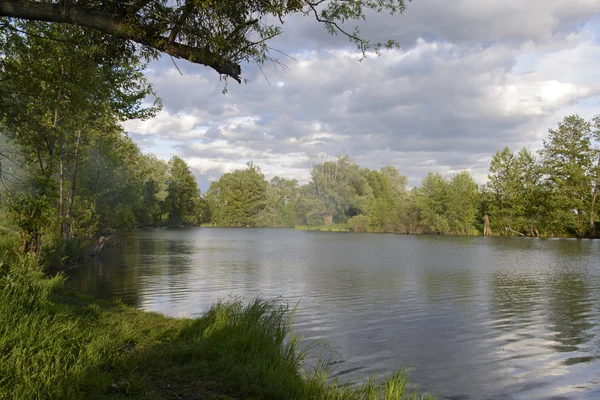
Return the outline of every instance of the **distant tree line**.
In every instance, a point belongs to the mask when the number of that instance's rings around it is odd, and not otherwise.
[[[475,235],[484,233],[508,236],[581,237],[596,237],[599,207],[598,193],[600,186],[600,116],[588,122],[575,114],[560,122],[557,129],[550,129],[542,150],[536,154],[525,148],[515,154],[507,147],[492,156],[487,184],[478,186],[468,171],[459,172],[448,179],[437,172],[430,172],[422,180],[420,186],[408,189],[408,179],[392,166],[386,166],[378,170],[363,169],[346,156],[313,165],[310,170],[310,181],[302,187],[297,181],[277,177],[267,182],[258,167],[251,163],[244,169],[225,174],[219,181],[213,183],[205,196],[208,208],[206,215],[210,223],[221,226],[319,226],[344,225],[351,230],[361,232],[379,232]],[[490,225],[485,229],[486,219]]]
[[[20,253],[51,254],[61,260],[77,253],[93,239],[119,228],[197,225],[203,223],[222,226],[338,226],[356,231],[471,235],[482,234],[537,236],[597,236],[600,178],[600,116],[588,122],[578,116],[567,116],[555,129],[551,129],[542,149],[537,155],[524,148],[515,154],[506,147],[491,159],[488,183],[480,188],[466,170],[448,178],[431,171],[418,186],[409,190],[407,178],[391,165],[375,171],[359,167],[348,156],[311,165],[309,183],[300,186],[297,181],[276,177],[267,183],[259,167],[250,162],[246,168],[222,175],[203,196],[187,163],[175,156],[168,163],[143,153],[121,128],[121,122],[133,118],[152,118],[161,107],[159,100],[149,103],[155,94],[144,76],[144,55],[134,48],[95,31],[87,31],[77,26],[13,20],[7,29],[0,30],[0,240],[10,237],[17,241]]]

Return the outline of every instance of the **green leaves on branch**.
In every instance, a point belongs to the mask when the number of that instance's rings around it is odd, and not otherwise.
[[[485,212],[489,214],[494,232],[506,235],[541,236],[595,236],[598,211],[597,196],[600,179],[600,152],[598,148],[598,116],[590,123],[576,115],[566,116],[558,125],[558,129],[549,129],[548,139],[544,141],[544,147],[539,153],[539,159],[527,149],[522,149],[516,156],[507,148],[495,154],[490,163],[489,181],[483,191]]]
[[[267,61],[279,62],[272,54],[269,42],[281,34],[285,19],[296,14],[303,15],[322,24],[329,33],[343,35],[356,45],[364,58],[370,50],[379,54],[382,48],[398,48],[398,43],[391,39],[384,42],[373,43],[361,36],[359,28],[349,29],[345,25],[352,21],[364,21],[370,13],[399,14],[406,10],[406,0],[375,0],[359,1],[337,0],[267,0],[147,0],[127,2],[73,0],[68,2],[58,1],[8,0],[0,2],[0,17],[8,17],[4,23],[7,29],[18,29],[10,24],[15,19],[84,27],[96,33],[90,42],[83,42],[82,49],[103,45],[112,50],[133,49],[138,56],[144,59],[155,57],[160,52],[210,67],[222,75],[242,82],[240,62],[253,62],[261,64]],[[133,46],[132,42],[142,46]]]

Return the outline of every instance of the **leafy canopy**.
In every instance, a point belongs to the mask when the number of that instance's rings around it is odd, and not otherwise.
[[[398,43],[392,40],[382,43],[373,43],[360,37],[359,27],[350,30],[344,26],[346,22],[364,20],[369,12],[396,14],[402,13],[406,7],[406,0],[190,0],[161,0],[105,1],[91,0],[51,1],[5,0],[0,3],[0,27],[15,30],[14,19],[34,20],[82,26],[128,43],[130,48],[137,48],[133,43],[141,44],[147,55],[156,55],[160,52],[210,67],[220,74],[242,82],[240,62],[253,62],[261,64],[267,61],[277,61],[271,54],[270,40],[281,34],[285,19],[294,14],[299,14],[313,19],[323,25],[330,34],[342,34],[357,46],[364,57],[369,50],[379,53],[380,49],[397,47]]]

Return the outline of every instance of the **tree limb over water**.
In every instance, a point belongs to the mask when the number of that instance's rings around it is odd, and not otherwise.
[[[241,62],[251,62],[262,64],[268,61],[278,63],[277,59],[270,56],[270,48],[266,43],[281,34],[285,17],[295,14],[307,16],[322,24],[330,34],[342,34],[355,44],[364,58],[370,50],[378,54],[382,48],[396,48],[399,44],[392,40],[382,43],[372,43],[360,37],[359,30],[349,31],[342,25],[349,20],[364,20],[369,10],[394,14],[402,13],[406,7],[406,0],[378,0],[362,1],[346,0],[316,1],[298,0],[159,0],[105,1],[63,0],[49,2],[22,0],[0,0],[0,17],[4,17],[83,26],[123,40],[135,42],[148,49],[209,67],[223,76],[232,78],[241,83],[242,79]]]

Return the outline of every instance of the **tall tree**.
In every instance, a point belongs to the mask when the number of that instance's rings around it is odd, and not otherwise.
[[[516,156],[514,167],[515,167],[518,181],[518,193],[517,197],[514,201],[520,221],[520,230],[523,234],[537,237],[540,236],[539,228],[544,218],[544,210],[547,205],[545,204],[548,194],[543,190],[542,181],[542,172],[534,154],[526,148],[522,148]]]
[[[299,194],[299,186],[297,180],[290,180],[278,177],[274,177],[270,182],[265,193],[265,206],[259,214],[257,224],[265,226],[294,226],[296,221],[296,211],[295,209]]]
[[[264,208],[268,184],[265,180],[260,168],[252,163],[248,163],[247,168],[242,170],[238,170],[225,174],[216,182],[212,183],[208,192],[207,196],[213,222],[218,225],[231,226],[255,226],[259,221],[259,215]]]
[[[169,162],[169,177],[167,183],[167,196],[166,200],[168,205],[168,227],[175,227],[184,224],[196,224],[199,222],[198,213],[198,209],[200,201],[200,191],[196,181],[189,167],[184,160],[175,155]]]
[[[596,237],[597,233],[596,214],[599,205],[598,198],[598,193],[600,193],[600,123],[600,115],[598,115],[593,118],[593,130],[594,128],[593,137],[597,144],[594,150],[597,158],[595,167],[592,173],[594,182],[591,202],[590,207],[590,227],[591,237]]]
[[[544,147],[541,153],[542,170],[546,177],[545,184],[550,194],[549,204],[552,215],[551,220],[554,232],[570,233],[583,236],[589,228],[588,221],[593,188],[592,180],[594,175],[595,154],[592,144],[592,128],[591,123],[576,115],[571,115],[564,118],[558,125],[558,129],[550,129],[548,139],[544,141]]]
[[[168,183],[169,179],[168,170],[168,164],[152,155],[148,155],[144,157],[143,163],[145,172],[145,178],[142,189],[142,202],[137,212],[137,223],[143,226],[155,226],[162,225],[163,221],[163,214],[168,211],[168,205],[166,201],[168,194]]]
[[[422,179],[421,184],[416,193],[416,204],[420,211],[420,224],[428,233],[445,234],[450,233],[450,225],[447,219],[448,191],[448,183],[439,172],[430,172]]]
[[[464,235],[473,234],[477,231],[474,226],[479,207],[480,202],[478,186],[468,171],[461,171],[453,176],[448,183],[447,192],[447,218],[450,226],[450,230],[454,233]]]
[[[503,235],[511,235],[519,231],[521,224],[517,207],[519,200],[519,182],[518,171],[515,164],[515,157],[513,152],[506,146],[504,149],[494,154],[490,162],[488,177],[488,182],[485,189],[488,201],[488,212],[490,216],[491,224],[493,231],[499,232]]]
[[[29,153],[29,165],[37,170],[33,177],[37,185],[37,196],[47,196],[50,205],[55,205],[57,218],[53,220],[57,227],[53,234],[63,242],[63,251],[69,238],[73,236],[74,211],[78,208],[78,184],[82,160],[86,158],[88,149],[96,136],[116,131],[120,132],[119,121],[131,117],[145,117],[153,115],[155,108],[144,108],[141,103],[146,96],[152,94],[152,89],[144,79],[141,71],[144,66],[135,53],[124,50],[117,53],[112,49],[97,45],[94,35],[88,35],[78,27],[51,25],[33,22],[13,22],[13,29],[0,30],[0,116],[11,139]],[[27,236],[32,238],[32,242],[38,242],[40,233],[30,232]],[[31,214],[32,220],[41,216],[37,211]],[[82,46],[88,50],[84,53],[76,51]],[[47,40],[45,36],[50,36],[55,40]]]

